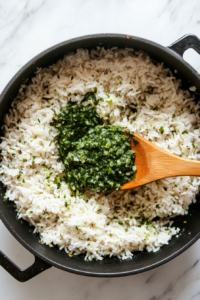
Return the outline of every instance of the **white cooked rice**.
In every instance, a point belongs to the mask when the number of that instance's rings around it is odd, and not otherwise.
[[[196,177],[179,177],[160,180],[132,190],[122,191],[116,191],[109,194],[87,191],[83,197],[72,197],[67,184],[63,182],[59,190],[54,182],[55,176],[60,176],[64,170],[62,163],[58,161],[58,150],[53,140],[57,133],[55,129],[50,125],[53,114],[59,112],[61,107],[65,107],[69,98],[76,102],[80,103],[85,93],[92,91],[97,86],[97,98],[105,98],[97,107],[97,112],[101,115],[105,122],[125,127],[140,134],[162,148],[176,155],[193,159],[200,159],[199,149],[200,145],[200,130],[195,128],[199,125],[197,110],[189,91],[184,91],[179,88],[180,82],[173,77],[172,73],[161,64],[154,64],[147,54],[129,49],[119,50],[115,48],[108,50],[98,48],[89,52],[85,50],[78,50],[76,54],[69,54],[52,66],[48,68],[38,70],[36,75],[28,86],[22,85],[18,95],[13,104],[9,114],[5,116],[4,135],[0,148],[3,156],[0,170],[2,181],[7,188],[6,197],[15,202],[19,219],[23,218],[35,227],[35,232],[40,232],[41,242],[50,246],[57,245],[68,253],[78,254],[86,251],[86,259],[101,259],[106,255],[114,255],[124,259],[132,257],[133,251],[146,249],[150,251],[156,251],[178,233],[179,229],[170,226],[169,218],[174,216],[187,214],[189,204],[195,201],[195,195],[199,191],[200,179]],[[158,216],[159,220],[150,225],[140,223],[141,219],[146,219],[150,221]],[[128,105],[134,107],[132,103],[137,104],[137,113],[131,113]],[[161,126],[165,127],[163,135],[159,130]],[[186,130],[189,134],[181,134]],[[42,97],[50,99],[43,101]],[[65,203],[71,204],[66,208]],[[98,211],[101,205],[103,210]],[[86,105],[94,103],[83,103]]]

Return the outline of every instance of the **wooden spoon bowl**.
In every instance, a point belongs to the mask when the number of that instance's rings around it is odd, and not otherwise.
[[[122,190],[134,188],[157,180],[169,177],[180,176],[200,176],[200,161],[191,160],[179,157],[172,154],[160,148],[138,134],[134,134],[139,143],[135,145],[131,137],[131,146],[132,150],[134,150],[136,155],[135,164],[137,168],[135,180],[131,180],[131,181],[124,184],[121,189]]]

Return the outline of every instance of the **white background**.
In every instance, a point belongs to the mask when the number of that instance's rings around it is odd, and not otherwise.
[[[94,33],[118,33],[129,34],[149,39],[166,46],[170,44],[185,34],[192,33],[200,37],[200,0],[194,0],[187,1],[181,0],[72,0],[0,0],[0,92],[15,73],[29,60],[38,53],[55,44],[71,38]],[[0,268],[0,300],[49,299],[72,299],[95,300],[104,299],[127,300],[131,299],[140,300],[200,300],[200,240],[192,247],[175,259],[165,265],[151,271],[138,275],[120,278],[106,279],[83,277],[52,268],[44,272],[26,283],[19,283],[8,274],[4,269]],[[0,221],[0,249],[6,253],[16,264],[23,268],[28,267],[34,260],[33,256],[19,244]],[[194,50],[188,50],[183,57],[189,62],[200,72],[200,58]]]

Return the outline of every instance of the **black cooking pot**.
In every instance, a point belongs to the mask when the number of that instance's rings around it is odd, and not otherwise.
[[[43,271],[53,266],[57,267],[63,270],[82,275],[100,277],[113,277],[130,275],[146,271],[161,265],[172,259],[181,253],[194,243],[200,236],[200,202],[197,194],[197,202],[190,205],[189,213],[185,216],[179,216],[174,219],[174,225],[181,228],[181,233],[179,238],[173,237],[169,244],[164,246],[157,253],[139,252],[135,252],[132,259],[121,261],[116,258],[106,258],[102,261],[85,262],[84,255],[69,257],[64,251],[61,251],[56,247],[51,248],[40,243],[37,235],[33,234],[33,228],[26,222],[21,220],[17,220],[16,212],[12,201],[3,202],[5,189],[1,182],[1,191],[3,191],[0,197],[0,218],[11,233],[19,242],[35,256],[35,261],[33,265],[24,271],[20,269],[5,255],[0,250],[0,265],[19,281],[26,281]],[[107,47],[132,48],[145,51],[154,59],[159,62],[164,62],[172,71],[177,70],[178,77],[181,78],[185,88],[191,86],[195,86],[200,92],[200,75],[186,62],[182,58],[183,54],[188,48],[192,48],[200,54],[200,41],[195,35],[187,35],[168,47],[164,47],[151,41],[136,37],[117,34],[99,34],[97,35],[85,36],[64,42],[50,48],[40,54],[27,63],[11,80],[5,88],[0,97],[0,127],[3,123],[4,115],[7,113],[13,99],[16,95],[24,79],[31,78],[38,67],[47,67],[70,52],[75,51],[79,48],[91,49],[100,46]]]

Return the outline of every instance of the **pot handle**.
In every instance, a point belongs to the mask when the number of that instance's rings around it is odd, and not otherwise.
[[[192,48],[197,52],[200,54],[200,39],[196,36],[192,34],[188,34],[182,37],[178,40],[173,43],[169,46],[167,47],[174,51],[182,57],[184,53],[187,49]]]
[[[21,269],[12,261],[1,251],[0,252],[0,265],[17,280],[21,282],[23,282],[27,281],[40,273],[52,267],[52,266],[39,258],[35,256],[35,261],[31,266],[24,270]]]

